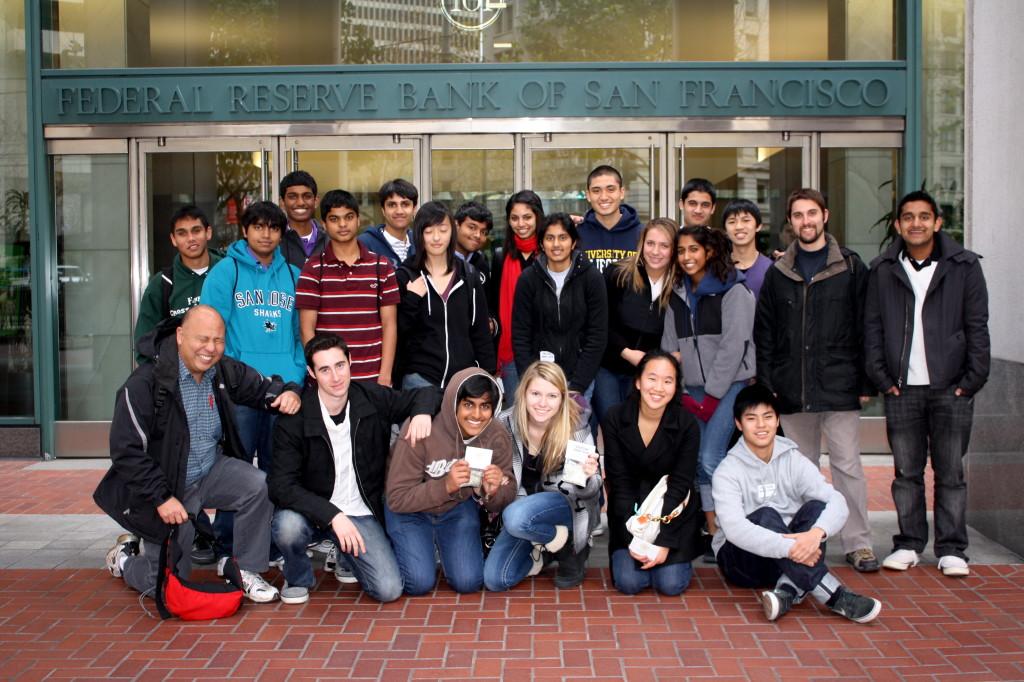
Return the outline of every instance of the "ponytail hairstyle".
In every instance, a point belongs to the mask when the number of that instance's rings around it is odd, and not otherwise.
[[[646,270],[646,265],[643,260],[643,247],[650,231],[660,231],[667,237],[672,250],[665,275],[666,283],[658,300],[659,310],[664,311],[667,307],[673,293],[673,284],[677,281],[678,260],[675,254],[676,235],[679,229],[678,223],[671,218],[653,218],[647,222],[641,231],[636,249],[636,253],[632,256],[618,261],[618,269],[615,275],[615,285],[621,288],[629,287],[636,293],[644,292],[645,284],[644,277],[641,271],[641,265]]]
[[[735,268],[732,258],[732,244],[724,230],[713,229],[705,225],[703,226],[685,226],[681,228],[676,239],[677,253],[679,240],[682,236],[689,236],[706,250],[707,256],[706,271],[712,274],[723,283],[727,282],[733,275]],[[684,274],[680,268],[680,275]]]
[[[569,394],[568,382],[563,371],[556,363],[543,361],[534,361],[522,375],[516,390],[512,416],[512,421],[522,440],[527,440],[529,417],[526,406],[526,396],[530,383],[537,378],[545,380],[555,386],[562,398],[559,409],[548,421],[538,455],[541,460],[543,474],[549,475],[563,468],[566,448],[580,422],[580,408]]]

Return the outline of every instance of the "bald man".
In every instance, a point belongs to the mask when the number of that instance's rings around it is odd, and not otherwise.
[[[207,508],[235,509],[235,553],[247,598],[257,602],[274,601],[279,593],[259,575],[268,568],[272,506],[268,497],[264,473],[240,459],[242,448],[233,417],[235,404],[293,415],[300,408],[299,386],[285,383],[279,376],[266,377],[244,364],[224,356],[225,325],[217,310],[202,304],[188,311],[177,328],[161,327],[140,342],[140,350],[156,360],[138,367],[117,392],[110,437],[111,467],[93,495],[98,505],[127,530],[107,555],[106,569],[138,591],[151,596],[156,585],[160,548],[173,526],[180,525],[176,540],[182,551],[178,566],[180,576],[189,576],[194,529],[189,519]]]

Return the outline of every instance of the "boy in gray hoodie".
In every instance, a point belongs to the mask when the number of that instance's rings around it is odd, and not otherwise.
[[[825,565],[823,541],[841,531],[849,512],[845,500],[810,461],[801,455],[793,441],[776,435],[779,422],[777,398],[763,385],[750,385],[739,392],[734,404],[734,422],[743,435],[715,471],[711,485],[720,528],[711,542],[724,577],[739,587],[768,588],[759,595],[767,618],[772,622],[786,613],[808,593],[834,612],[856,622],[867,623],[876,618],[882,606],[878,600],[858,595],[845,588]]]

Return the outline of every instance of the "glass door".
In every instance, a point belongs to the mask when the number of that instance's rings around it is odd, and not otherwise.
[[[679,202],[681,189],[690,178],[703,178],[712,182],[718,193],[712,225],[721,227],[721,213],[730,200],[740,198],[755,202],[761,210],[765,229],[759,237],[759,249],[766,254],[788,243],[785,231],[785,201],[789,192],[801,186],[816,186],[812,152],[812,134],[769,133],[721,133],[677,134],[672,137],[676,158],[671,170],[679,169],[670,182],[673,192],[671,215],[681,221]]]
[[[133,276],[134,309],[136,310],[150,275],[173,262],[176,251],[169,239],[171,214],[185,204],[195,204],[205,212],[213,228],[212,248],[224,249],[241,236],[239,220],[244,209],[252,203],[264,199],[277,201],[272,187],[276,178],[274,174],[275,138],[224,137],[205,139],[141,139],[136,142],[137,156],[138,201],[134,213],[137,217],[137,255]]]
[[[666,175],[666,136],[662,134],[642,134],[552,134],[523,136],[524,188],[535,190],[543,200],[545,213],[562,212],[582,215],[590,208],[584,193],[588,173],[596,166],[606,164],[615,167],[622,175],[626,191],[625,202],[636,209],[642,223],[654,216],[668,215],[668,198],[662,190],[662,183]]]
[[[390,136],[370,135],[366,136],[324,136],[286,137],[281,139],[282,159],[281,177],[291,171],[300,169],[310,173],[317,182],[320,197],[332,189],[344,189],[352,193],[360,204],[361,224],[362,228],[384,222],[378,200],[378,190],[385,182],[399,177],[410,181],[420,190],[420,204],[429,199],[429,192],[424,192],[421,164],[421,149],[422,139],[418,136],[394,135]],[[275,186],[274,193],[275,201],[278,193]]]

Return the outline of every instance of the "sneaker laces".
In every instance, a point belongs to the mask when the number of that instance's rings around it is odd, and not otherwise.
[[[267,581],[258,573],[240,570],[243,588],[246,593],[255,593],[263,591],[269,591],[273,589]]]

